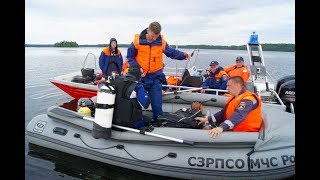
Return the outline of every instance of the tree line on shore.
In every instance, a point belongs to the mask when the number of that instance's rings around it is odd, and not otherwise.
[[[79,47],[79,46],[76,42],[70,41],[60,41],[62,42],[58,42],[53,45],[53,47]]]
[[[109,45],[107,44],[87,45],[79,45],[75,42],[71,41],[63,41],[52,44],[25,44],[25,47],[105,47]],[[229,46],[215,45],[179,45],[179,48],[194,49],[217,49],[238,50],[247,50],[246,45],[242,45],[238,46],[234,45]],[[263,50],[266,51],[278,51],[291,52],[295,52],[295,44],[280,43],[276,44],[268,43],[264,43],[266,44],[261,44]],[[131,44],[118,44],[118,47],[127,47]],[[175,47],[175,44],[170,46]]]

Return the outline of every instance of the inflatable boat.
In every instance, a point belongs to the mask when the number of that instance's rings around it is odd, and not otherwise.
[[[289,112],[294,113],[295,101],[295,75],[286,76],[279,79],[277,81],[273,79],[266,69],[261,45],[259,44],[247,44],[249,64],[251,75],[247,84],[249,90],[256,93],[264,103],[283,105],[281,106],[286,106],[286,111]],[[49,79],[51,83],[75,99],[79,99],[83,97],[91,98],[97,95],[99,81],[101,78],[101,70],[96,68],[96,58],[94,54],[88,53],[83,63],[83,67],[79,71],[54,77]],[[176,90],[182,90],[190,89],[190,91],[199,91],[201,85],[205,79],[205,69],[199,69],[194,66],[187,68],[171,68],[166,66],[163,73],[167,76],[167,82],[169,78],[178,79],[182,80],[180,85],[163,85],[171,90],[169,94]],[[85,65],[90,54],[94,57],[95,68],[86,68]],[[222,91],[226,92],[226,90],[222,90],[205,88],[205,91],[213,91],[217,94]]]
[[[262,109],[263,117],[263,124],[259,132],[236,132],[228,131],[224,132],[217,138],[211,138],[207,130],[199,129],[164,127],[155,127],[151,130],[130,128],[116,125],[112,125],[111,137],[107,139],[101,138],[94,138],[92,132],[95,118],[87,117],[77,112],[58,106],[48,108],[47,113],[34,117],[27,126],[26,135],[29,143],[85,158],[121,167],[151,174],[184,179],[278,179],[290,177],[295,175],[295,115],[275,105],[263,103]],[[189,107],[189,103],[184,100],[188,97],[188,93],[181,93],[179,98],[175,98],[175,94],[169,95],[163,104],[163,112],[174,112],[183,107]],[[203,103],[203,111],[217,112],[225,105],[226,97],[211,94],[211,99]],[[198,98],[205,95],[198,93]]]

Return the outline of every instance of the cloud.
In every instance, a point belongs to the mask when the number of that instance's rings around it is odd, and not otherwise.
[[[25,43],[32,44],[38,43],[43,44],[52,44],[64,40],[71,41],[75,41],[79,44],[98,44],[109,43],[109,39],[113,37],[117,38],[119,43],[130,44],[135,33],[139,33],[148,26],[150,22],[156,20],[162,24],[162,32],[170,44],[199,44],[222,45],[241,45],[246,43],[252,31],[255,30],[259,35],[259,40],[263,43],[294,43],[295,39],[295,3],[291,0],[277,1],[273,0],[267,1],[258,1],[248,0],[244,1],[232,0],[191,0],[179,1],[165,0],[157,2],[142,0],[123,0],[119,1],[99,0],[90,1],[84,0],[40,0],[26,0],[26,12]]]

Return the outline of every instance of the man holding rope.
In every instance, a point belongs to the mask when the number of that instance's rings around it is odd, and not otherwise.
[[[130,45],[127,50],[127,57],[129,64],[129,66],[136,65],[140,66],[142,70],[141,81],[148,93],[151,99],[151,103],[153,114],[153,119],[156,120],[158,116],[162,114],[162,81],[161,79],[163,71],[163,57],[162,53],[169,57],[173,59],[179,60],[183,60],[185,59],[190,60],[191,57],[188,53],[180,51],[171,47],[164,38],[164,36],[160,34],[161,30],[161,25],[155,21],[150,23],[149,27],[143,30],[140,34],[136,34],[133,41]]]

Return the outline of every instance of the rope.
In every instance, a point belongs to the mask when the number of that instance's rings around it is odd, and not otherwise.
[[[142,160],[135,157],[125,149],[124,145],[119,144],[115,146],[105,147],[107,148],[101,148],[93,147],[89,145],[85,142],[84,141],[81,137],[81,135],[76,133],[75,135],[74,133],[74,137],[77,138],[79,138],[82,142],[82,143],[88,147],[92,148],[93,149],[101,150],[115,148],[122,150],[122,149],[131,157],[136,160],[144,162],[151,162],[158,161],[167,157],[174,158],[177,156],[176,153],[171,153],[171,152],[164,156],[157,159],[151,160]]]

